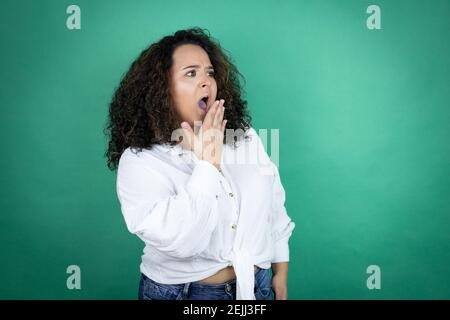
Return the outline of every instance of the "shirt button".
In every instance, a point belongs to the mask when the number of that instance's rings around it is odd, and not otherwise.
[[[232,197],[234,196],[233,193],[229,193],[229,196]]]
[[[231,227],[233,228],[231,229],[236,229],[237,227],[236,223],[235,225],[234,223]]]
[[[215,195],[216,199],[218,199],[218,195]]]

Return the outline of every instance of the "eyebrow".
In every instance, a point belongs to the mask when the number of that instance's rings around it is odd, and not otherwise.
[[[193,68],[197,69],[201,67],[198,65],[190,65],[181,69],[183,70],[189,68]],[[207,69],[214,69],[213,66],[209,66],[207,67],[205,68]]]

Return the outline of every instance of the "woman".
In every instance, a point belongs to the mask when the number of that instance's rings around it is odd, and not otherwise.
[[[107,129],[109,144],[106,154],[109,168],[117,171],[117,194],[128,230],[144,241],[145,245],[140,271],[139,299],[238,299],[274,299],[287,299],[287,278],[289,255],[288,241],[295,226],[287,214],[284,205],[285,195],[276,167],[270,160],[257,134],[251,126],[246,101],[241,98],[240,74],[218,43],[199,27],[179,31],[151,45],[134,61],[118,87],[111,102]]]

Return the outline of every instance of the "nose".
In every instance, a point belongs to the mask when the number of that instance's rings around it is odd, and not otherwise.
[[[200,87],[203,88],[206,86],[210,87],[211,85],[211,79],[206,73],[200,80]]]

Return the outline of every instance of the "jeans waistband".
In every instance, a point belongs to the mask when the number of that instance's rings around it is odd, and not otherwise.
[[[232,279],[223,283],[217,284],[203,284],[195,282],[191,282],[190,281],[189,286],[196,288],[216,288],[220,289],[225,288],[236,283],[236,279]],[[160,285],[173,287],[172,288],[182,287],[180,288],[185,287],[186,283],[178,284],[162,284],[155,281],[142,274],[143,277],[147,279],[147,281],[150,281]],[[267,270],[256,266],[255,276],[261,272]]]

